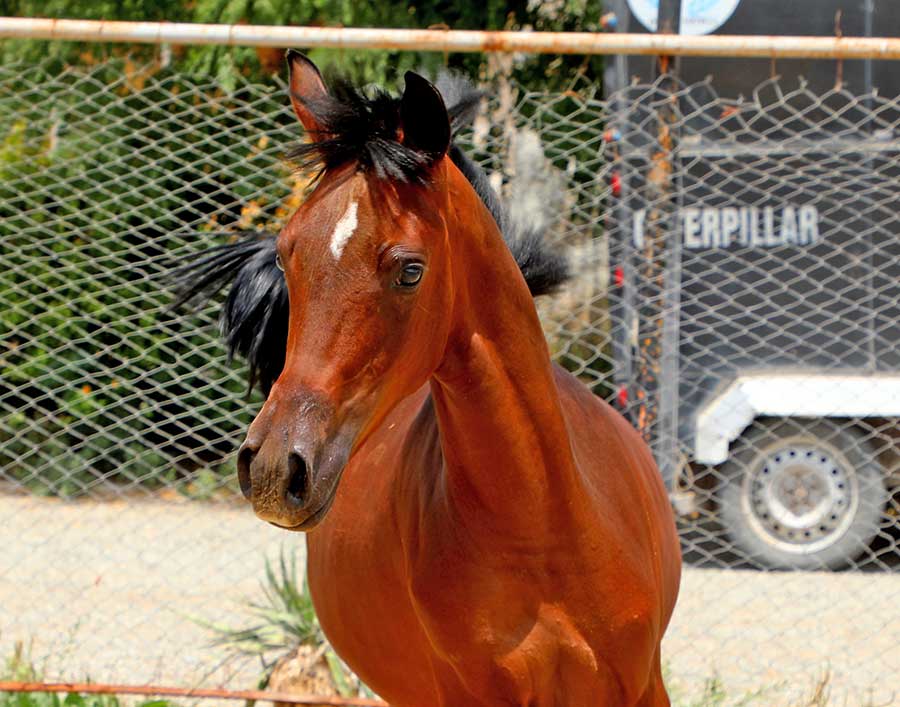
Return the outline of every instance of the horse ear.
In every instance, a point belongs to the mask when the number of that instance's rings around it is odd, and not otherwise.
[[[320,72],[313,62],[300,52],[290,49],[286,55],[289,71],[289,90],[291,103],[294,111],[306,130],[313,133],[322,131],[321,126],[310,108],[327,97],[328,92]]]
[[[449,147],[451,136],[450,119],[443,100],[435,86],[418,74],[408,70],[405,75],[405,87],[400,107],[403,135],[402,142],[409,147],[426,154],[435,160],[444,155]]]

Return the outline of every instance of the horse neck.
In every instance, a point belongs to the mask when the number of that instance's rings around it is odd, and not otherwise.
[[[565,511],[577,494],[574,462],[545,338],[528,288],[495,223],[471,187],[453,168],[450,184],[451,217],[447,226],[451,251],[454,302],[450,335],[443,359],[431,381],[444,459],[445,489],[457,513],[469,514],[471,520],[516,535],[542,531],[541,517],[551,525],[559,515],[552,510]]]

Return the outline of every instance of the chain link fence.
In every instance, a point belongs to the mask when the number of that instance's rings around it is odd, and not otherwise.
[[[538,303],[555,358],[622,411],[651,443],[674,500],[687,564],[683,589],[664,651],[677,702],[716,676],[732,698],[787,704],[828,673],[834,698],[853,704],[900,699],[900,585],[898,421],[900,414],[900,230],[896,197],[900,166],[900,100],[837,89],[824,93],[771,80],[746,99],[720,99],[712,81],[686,86],[667,76],[602,98],[587,89],[551,95],[520,90],[500,80],[464,141],[523,219],[544,224],[571,259],[575,276],[562,293]],[[241,598],[255,593],[265,562],[282,547],[302,554],[302,540],[263,525],[238,501],[232,455],[261,400],[247,393],[241,365],[228,363],[216,334],[214,307],[191,315],[171,312],[166,274],[188,255],[249,230],[275,231],[302,199],[307,184],[280,159],[299,132],[281,86],[242,84],[226,95],[212,80],[112,60],[92,67],[8,66],[0,68],[0,342],[0,650],[24,640],[52,678],[251,684],[258,666],[226,660],[210,643],[209,623],[240,623]]]

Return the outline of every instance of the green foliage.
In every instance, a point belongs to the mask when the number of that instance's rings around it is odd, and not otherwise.
[[[0,15],[19,17],[41,17],[102,20],[190,21],[189,3],[178,0],[0,0]],[[32,63],[48,59],[57,61],[59,66],[66,62],[72,63],[91,58],[102,58],[116,53],[116,47],[108,44],[88,44],[69,42],[49,42],[13,39],[0,42],[0,63],[5,64],[21,61]],[[156,49],[145,45],[136,51],[143,56],[152,56]]]
[[[198,0],[188,3],[175,0],[0,0],[2,15],[135,21],[139,20],[206,23],[404,28],[438,28],[488,30],[598,31],[603,0],[533,0],[470,2],[466,0],[409,3],[392,0],[357,2],[350,0]],[[443,55],[432,53],[383,50],[314,50],[311,58],[323,65],[332,63],[367,82],[395,84],[408,68],[433,71],[443,63],[477,77],[485,71],[485,58],[481,55]],[[187,72],[216,76],[226,91],[235,88],[239,76],[262,81],[283,70],[280,52],[243,47],[209,47],[175,47],[175,65]],[[125,47],[120,45],[44,42],[13,40],[0,45],[0,63],[16,60],[34,61],[48,57],[71,63],[127,54],[139,62],[159,58],[160,49],[150,44]],[[512,75],[521,85],[565,89],[577,75],[591,82],[599,82],[602,75],[602,59],[555,55],[535,56],[517,56]]]
[[[0,707],[123,707],[124,703],[119,697],[112,695],[84,695],[76,693],[63,694],[59,693],[34,692],[30,693],[0,692]],[[7,658],[5,665],[0,671],[0,680],[7,681],[38,682],[42,677],[21,644],[17,644],[12,655]],[[152,700],[129,701],[133,707],[177,707],[176,703],[161,699],[150,699]]]
[[[144,484],[218,462],[233,445],[250,418],[242,376],[235,366],[228,366],[209,318],[189,318],[169,313],[168,271],[189,253],[215,244],[207,231],[238,227],[245,206],[268,198],[260,218],[270,217],[292,189],[276,150],[260,149],[290,123],[276,120],[282,102],[265,91],[242,89],[225,98],[207,83],[169,72],[147,78],[113,61],[92,72],[48,73],[41,66],[0,73],[0,241],[4,245],[0,273],[0,375],[0,467],[7,476],[48,492],[69,495],[85,492],[102,479]]]
[[[0,692],[0,707],[124,707],[125,703],[118,696],[70,693],[45,693],[41,692],[19,693]],[[127,702],[134,707],[175,707],[175,703],[161,699],[153,699],[134,702]]]
[[[0,468],[3,476],[45,493],[79,495],[108,480],[141,486],[175,480],[200,469],[195,493],[207,497],[231,470],[219,464],[251,419],[239,366],[227,365],[208,313],[192,320],[167,312],[167,264],[224,239],[208,235],[249,227],[276,228],[301,192],[280,161],[283,146],[298,133],[283,97],[283,57],[280,51],[238,47],[162,47],[7,40],[0,44],[0,271]],[[601,0],[486,2],[359,3],[341,0],[0,0],[2,15],[93,19],[348,26],[477,29],[595,30],[599,20]],[[312,58],[323,66],[333,64],[367,82],[395,86],[406,69],[436,70],[443,63],[488,80],[499,70],[527,87],[566,88],[574,81],[599,81],[601,64],[578,57],[516,57],[505,67],[487,66],[484,56],[386,51],[315,50]]]

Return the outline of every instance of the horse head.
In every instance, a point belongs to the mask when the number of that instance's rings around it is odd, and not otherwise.
[[[463,79],[443,74],[435,85],[410,71],[401,98],[378,92],[370,95],[344,81],[333,83],[330,91],[317,68],[303,54],[288,52],[291,106],[310,138],[288,154],[300,168],[318,172],[315,188],[276,238],[256,238],[212,249],[182,269],[181,302],[233,283],[220,320],[230,351],[244,356],[267,398],[237,456],[240,487],[260,517],[284,528],[311,529],[329,510],[347,460],[399,401],[421,387],[441,364],[454,318],[464,315],[465,305],[458,302],[461,282],[476,280],[475,259],[506,263],[510,276],[526,283],[525,297],[553,291],[568,275],[564,257],[549,250],[540,231],[514,225],[483,172],[452,141],[454,133],[470,121],[482,96]],[[475,254],[458,232],[488,231],[491,247]]]
[[[312,141],[295,150],[293,157],[304,166],[318,165],[322,170],[314,190],[280,232],[276,246],[288,293],[289,317],[284,365],[237,456],[240,487],[260,517],[285,528],[306,529],[318,523],[332,504],[344,466],[355,448],[397,402],[420,387],[438,364],[447,335],[450,288],[449,244],[443,215],[449,207],[444,158],[451,141],[450,119],[440,94],[431,83],[415,73],[406,73],[406,88],[399,102],[382,94],[370,99],[342,84],[343,95],[332,96],[315,66],[301,54],[289,53],[291,103]]]

